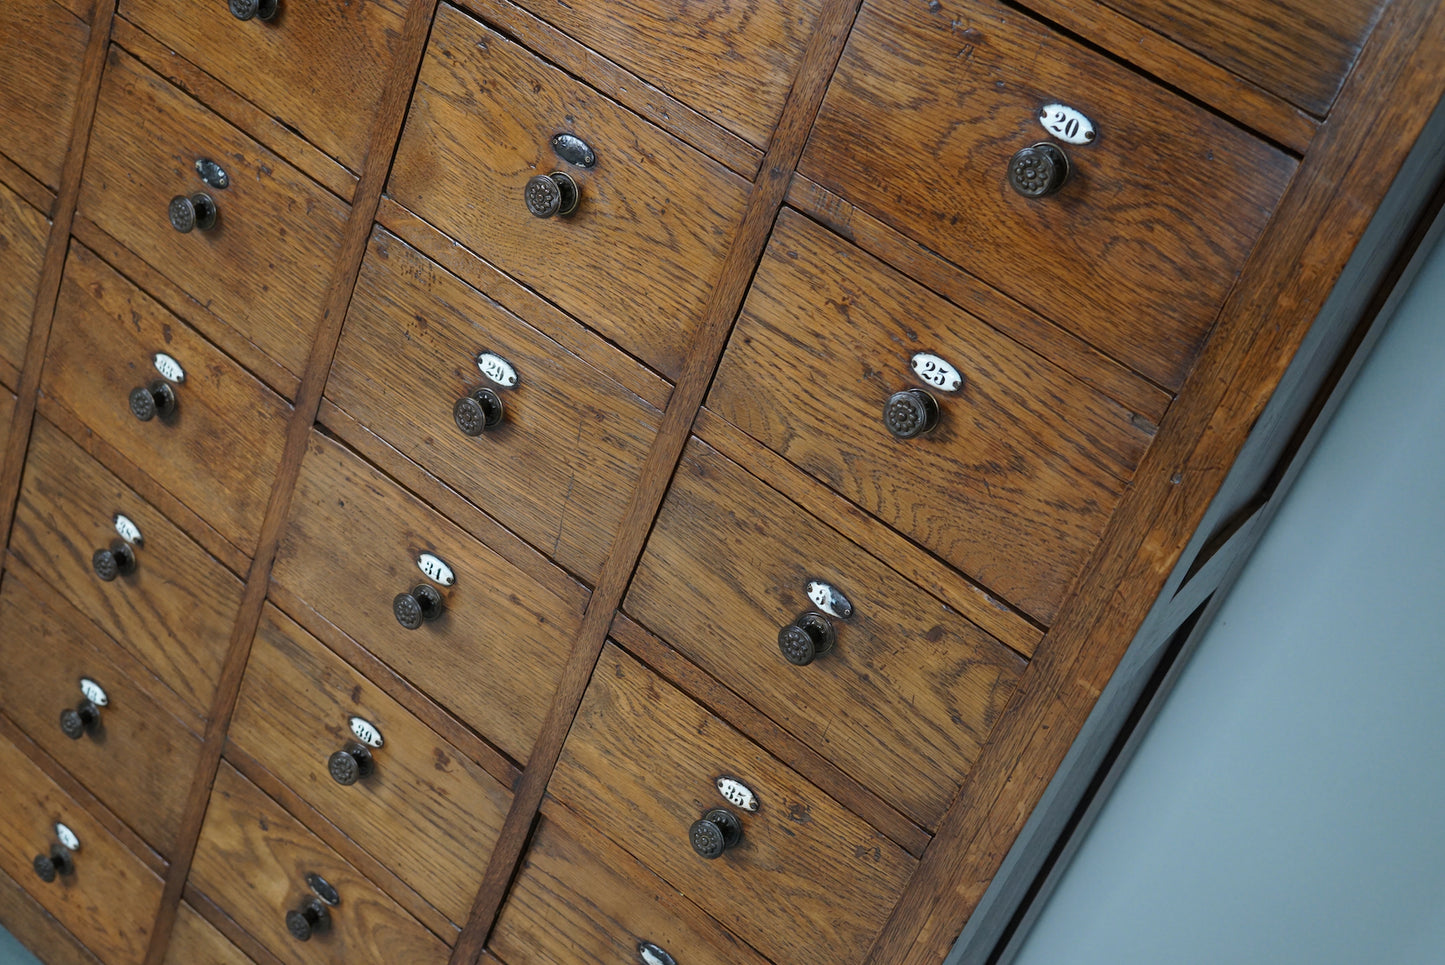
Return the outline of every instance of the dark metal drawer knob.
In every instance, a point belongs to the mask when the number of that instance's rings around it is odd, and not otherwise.
[[[245,21],[257,18],[263,21],[268,21],[274,18],[278,10],[278,0],[229,0],[229,10],[237,20]]]
[[[555,171],[549,174],[534,176],[527,181],[524,194],[528,210],[536,217],[545,218],[556,216],[564,217],[573,213],[579,205],[580,192],[576,182],[565,172]]]
[[[1029,198],[1040,198],[1057,192],[1068,179],[1070,172],[1070,162],[1062,149],[1050,142],[1039,142],[1016,153],[1008,164],[1008,182],[1019,194]]]
[[[150,421],[158,415],[163,418],[172,414],[177,408],[177,397],[170,383],[162,379],[156,379],[146,386],[134,388],[129,395],[129,407],[133,415],[142,422]]]
[[[727,850],[737,845],[742,838],[742,827],[738,818],[731,812],[723,808],[717,808],[708,811],[697,821],[692,824],[690,830],[690,841],[695,852],[700,856],[709,860],[718,858]]]
[[[217,221],[218,211],[214,200],[207,194],[199,192],[188,197],[179,195],[171,199],[168,209],[169,220],[173,228],[182,233],[187,233],[195,229],[206,231],[214,227]]]
[[[307,941],[315,934],[323,933],[330,928],[331,920],[330,913],[325,904],[317,897],[307,896],[299,907],[288,911],[285,918],[287,928],[292,937],[299,941]]]
[[[933,429],[939,418],[939,407],[932,395],[921,389],[913,388],[894,393],[888,400],[883,411],[884,426],[898,439],[908,439],[921,435]]]
[[[502,400],[496,391],[486,387],[482,387],[459,400],[454,406],[453,414],[455,423],[462,433],[468,436],[477,436],[501,423],[504,412]]]
[[[351,786],[359,780],[369,776],[375,771],[375,762],[370,750],[366,745],[354,741],[349,743],[342,749],[332,754],[328,760],[328,773],[341,786]]]
[[[124,540],[116,539],[106,548],[97,550],[92,557],[92,565],[95,573],[102,581],[111,582],[119,576],[131,573],[136,569],[136,558],[132,549]]]
[[[60,844],[56,844],[51,847],[49,855],[37,855],[33,861],[33,866],[37,876],[47,883],[55,881],[58,876],[68,876],[74,872],[74,861],[69,850]]]
[[[100,711],[98,706],[86,697],[74,708],[65,708],[60,715],[60,727],[65,736],[76,741],[86,734],[93,734],[100,726]]]
[[[402,627],[409,630],[415,630],[424,623],[437,619],[443,611],[443,601],[437,590],[428,584],[420,584],[408,592],[400,593],[394,598],[393,609],[397,620]]]
[[[778,645],[783,656],[792,664],[802,666],[809,664],[817,657],[832,650],[836,641],[836,634],[833,625],[824,614],[814,611],[807,611],[796,618],[793,623],[781,628],[778,635]]]

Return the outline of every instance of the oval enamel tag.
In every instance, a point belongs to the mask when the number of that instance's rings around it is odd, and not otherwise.
[[[501,357],[492,353],[483,352],[477,356],[477,366],[483,375],[501,387],[508,388],[514,387],[518,380],[517,374],[511,364]]]
[[[825,582],[815,580],[808,582],[806,589],[808,595],[813,604],[826,613],[844,620],[852,616],[853,610],[851,604],[836,588]]]
[[[918,377],[933,388],[947,392],[956,392],[963,383],[963,378],[956,368],[939,356],[928,353],[916,353],[911,359],[911,367]]]
[[[80,688],[85,698],[98,706],[106,706],[108,702],[105,692],[99,684],[88,678],[81,678],[79,682]]]
[[[81,845],[77,837],[72,830],[62,823],[55,824],[55,833],[60,843],[69,850],[73,852],[79,850]]]
[[[759,808],[758,799],[746,785],[734,778],[724,776],[717,779],[716,784],[718,790],[725,800],[737,807],[749,812],[757,812]]]
[[[1096,137],[1096,132],[1090,120],[1080,112],[1066,105],[1054,103],[1040,109],[1039,120],[1044,129],[1066,143],[1081,145],[1093,142]]]
[[[185,379],[185,373],[180,364],[172,357],[163,353],[157,353],[153,358],[154,368],[166,379],[175,383],[182,383]]]
[[[454,586],[455,576],[451,567],[438,557],[430,553],[421,553],[417,560],[417,564],[422,573],[435,582],[446,587]]]
[[[143,537],[137,526],[127,517],[118,513],[114,518],[115,529],[120,537],[128,543],[137,546],[143,545]]]
[[[643,965],[676,965],[675,960],[663,949],[650,942],[639,942],[638,947],[638,956]]]
[[[384,740],[378,729],[368,721],[356,716],[350,716],[349,721],[350,729],[360,742],[374,748],[379,748],[383,746]]]

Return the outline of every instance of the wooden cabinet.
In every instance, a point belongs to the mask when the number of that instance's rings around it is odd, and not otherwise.
[[[1445,112],[1445,10],[1427,0],[1143,4],[1125,0],[749,0],[724,7],[607,0],[232,0],[202,8],[169,0],[14,0],[0,11],[0,130],[0,767],[0,921],[51,962],[747,963],[939,965],[969,921],[975,949],[1008,918],[1172,638],[1215,590],[1331,378],[1437,206]]]

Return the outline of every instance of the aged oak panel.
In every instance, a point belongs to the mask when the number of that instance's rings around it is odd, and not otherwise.
[[[23,363],[50,225],[49,219],[0,182],[0,381],[16,386],[3,367],[8,365],[17,376]],[[5,116],[4,108],[0,105],[0,116]]]
[[[53,190],[58,187],[79,90],[82,60],[89,36],[89,27],[77,14],[50,0],[7,0],[0,4],[0,108],[0,150]]]
[[[183,902],[180,907],[163,965],[252,965],[252,960],[238,949],[202,917],[187,903]]]
[[[101,965],[98,960],[61,926],[59,922],[26,892],[19,884],[0,871],[0,920],[8,932],[47,965]]]

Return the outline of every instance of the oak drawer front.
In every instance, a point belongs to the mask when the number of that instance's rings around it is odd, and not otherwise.
[[[303,370],[320,317],[323,298],[337,257],[348,206],[115,46],[111,47],[101,88],[77,210],[156,268],[236,331],[294,374]],[[168,220],[173,198],[193,199],[202,193],[211,199],[217,214],[213,227],[180,231]],[[203,181],[195,165],[205,158],[223,166],[229,186],[215,189]]]
[[[239,20],[232,11],[247,5],[216,2],[199,5],[181,0],[122,0],[119,12],[357,173],[361,169],[370,130],[395,53],[407,5],[401,0],[367,0],[346,4],[261,1],[251,19]],[[262,19],[270,9],[276,10],[269,20]]]
[[[836,965],[861,961],[917,864],[906,852],[610,643],[604,650],[549,785],[549,792],[686,895],[740,938],[774,961]],[[690,843],[696,823],[716,807],[728,809],[741,820],[741,840],[715,860],[703,859]],[[732,806],[720,794],[715,782],[726,775],[749,787],[760,804],[756,814]]]
[[[381,229],[374,232],[330,374],[326,395],[353,417],[452,486],[489,515],[591,583],[597,580],[662,414],[621,385]],[[494,426],[468,423],[477,436],[465,435],[453,407],[481,388],[501,407],[501,421]],[[619,365],[636,365],[618,353]]]
[[[14,568],[6,573],[0,593],[0,667],[0,704],[15,723],[165,857],[172,856],[190,785],[200,754],[199,721],[156,680],[143,687],[129,675],[140,666],[91,623],[74,612],[52,588],[22,582]]]
[[[387,190],[397,201],[672,379],[676,379],[741,216],[749,185],[742,179],[445,3],[439,9]],[[580,202],[571,216],[540,218],[531,214],[524,197],[530,178],[558,171],[568,174],[580,189]],[[596,155],[591,169],[569,165],[554,152],[550,140],[561,132],[581,138]]]
[[[548,801],[490,938],[488,947],[510,965],[551,965],[574,962],[626,963],[649,962],[639,947],[647,944],[688,965],[766,965],[766,961],[634,858],[558,804]],[[654,953],[651,965],[667,961]]]
[[[0,150],[53,190],[58,187],[65,154],[68,148],[75,103],[78,95],[82,62],[90,27],[67,8],[48,0],[6,0],[0,7],[0,100]]]
[[[0,869],[19,882],[61,924],[108,965],[140,964],[145,955],[152,923],[160,904],[163,881],[10,742],[0,738],[0,772],[6,775],[5,793],[0,794]]]
[[[1229,289],[1297,165],[1294,160],[1207,112],[1015,13],[983,0],[933,10],[926,4],[864,4],[798,169],[809,178],[843,196],[978,277],[1045,315],[1171,391],[1179,388]],[[1029,199],[1010,188],[1008,170],[1015,153],[1045,140],[1066,152],[1073,173],[1056,195]],[[1040,109],[1055,102],[1083,113],[1097,135],[1078,147],[1053,138],[1040,123]]]
[[[290,520],[277,555],[274,579],[306,602],[315,611],[431,695],[519,763],[525,761],[543,721],[582,616],[515,567],[335,443],[313,433],[293,499]],[[440,616],[430,620],[414,619],[411,630],[401,624],[395,609],[400,601],[415,616],[418,607],[397,599],[424,586],[439,599]],[[426,567],[436,574],[439,561],[451,577],[433,578],[422,569],[424,553]]]
[[[23,364],[50,226],[49,219],[0,182],[0,251],[3,255],[3,269],[0,273],[0,382],[15,384]],[[5,365],[14,370],[15,383],[4,370]],[[8,117],[0,106],[0,117]],[[0,55],[0,64],[6,61]]]
[[[706,403],[717,414],[1045,624],[1094,547],[1153,435],[1125,408],[802,216],[786,210],[779,219]],[[895,439],[883,419],[894,392],[925,391],[938,407],[937,426],[916,438]],[[951,391],[928,384],[914,371],[922,352],[956,369]]]
[[[283,961],[295,965],[330,963],[446,963],[448,947],[259,789],[223,760],[216,777],[190,874],[190,883],[222,908],[233,920]],[[298,940],[288,929],[288,912],[302,912],[309,903],[315,917],[317,907],[324,909],[324,922],[316,921],[307,940]],[[334,889],[335,905],[323,903],[307,882],[314,874]]]
[[[242,582],[50,423],[36,419],[9,549],[126,649],[139,658],[198,713],[208,713],[240,603]],[[102,580],[96,564],[108,573],[114,564],[116,573],[110,581]],[[134,564],[128,573],[123,559],[127,545]],[[121,529],[140,536],[139,543],[121,538]],[[102,551],[110,552],[110,564],[96,556]]]
[[[42,391],[63,403],[85,424],[218,529],[221,534],[248,555],[253,552],[280,458],[290,405],[76,241],[71,245],[47,352]]]
[[[840,768],[924,826],[934,828],[977,759],[981,747],[1012,694],[1025,663],[1023,659],[697,439],[689,442],[624,604],[629,613]],[[795,666],[781,653],[780,632],[802,619],[833,638],[824,652],[792,655],[812,662]]]
[[[72,936],[17,882],[0,871],[0,925],[46,965],[102,965],[99,961]]]
[[[188,904],[183,901],[180,905],[163,965],[253,965],[252,960],[238,949]]]
[[[510,803],[510,792],[275,608],[267,606],[257,632],[228,740],[269,770],[456,923],[463,924]]]

